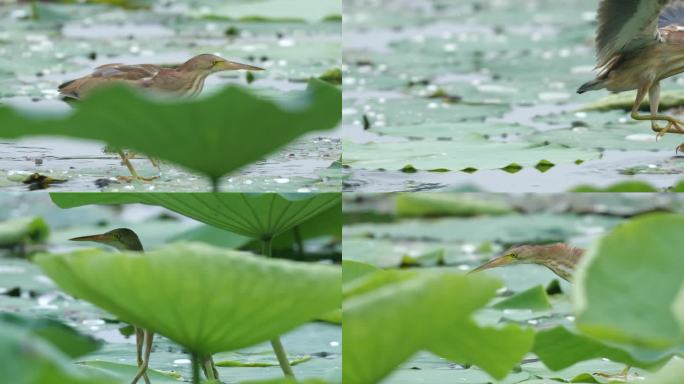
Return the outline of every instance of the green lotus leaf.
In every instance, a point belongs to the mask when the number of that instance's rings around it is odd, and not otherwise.
[[[343,276],[343,284],[349,282],[370,274],[380,271],[381,269],[373,265],[353,260],[342,260]]]
[[[527,309],[535,311],[543,311],[553,309],[546,291],[544,287],[539,285],[525,291],[517,293],[513,296],[509,297],[498,302],[491,307],[501,310],[510,309]]]
[[[477,170],[488,170],[502,169],[512,165],[519,167],[534,167],[541,163],[546,166],[550,164],[572,163],[596,159],[601,155],[598,151],[566,147],[552,144],[539,146],[523,142],[502,143],[489,141],[483,138],[473,137],[460,140],[456,149],[452,142],[435,140],[407,141],[377,143],[373,142],[361,144],[347,140],[343,142],[343,159],[344,165],[357,169],[400,171],[410,169],[414,171],[459,171],[471,168]]]
[[[51,197],[54,203],[63,208],[68,208],[92,204],[129,204],[138,203],[161,206],[197,220],[241,235],[259,239],[274,237],[302,223],[333,206],[340,203],[342,196],[338,193],[312,194],[242,194],[233,193],[217,194],[193,193],[102,193],[98,194],[80,193],[52,193]]]
[[[3,323],[0,327],[0,372],[2,372],[2,381],[7,383],[24,384],[113,384],[118,383],[101,377],[85,374],[77,370],[73,363],[53,345],[31,331],[15,324]]]
[[[77,369],[83,372],[110,378],[117,383],[125,383],[135,376],[138,369],[137,365],[125,364],[103,361],[79,361],[76,365]],[[182,383],[180,374],[159,371],[154,369],[148,369],[147,373],[152,383],[157,384],[177,384]]]
[[[344,349],[343,382],[353,384],[376,383],[386,376],[396,367],[420,350],[429,350],[460,362],[482,363],[481,367],[495,377],[501,378],[528,352],[532,342],[532,334],[516,327],[499,330],[492,328],[481,328],[471,323],[470,317],[475,310],[485,305],[494,296],[499,283],[484,276],[466,276],[452,273],[416,272],[406,272],[403,279],[396,276],[403,273],[393,271],[383,284],[373,284],[377,289],[365,290],[347,298],[343,302],[344,314],[343,331]],[[484,340],[505,340],[493,355]],[[377,281],[384,271],[367,276],[367,280]],[[469,347],[463,348],[461,343],[466,343]]]
[[[134,252],[109,253],[98,250],[86,250],[60,255],[43,254],[36,256],[36,262],[64,291],[94,304],[129,322],[161,334],[199,355],[205,355],[242,348],[271,339],[340,306],[341,274],[337,267],[262,258],[248,253],[222,249],[202,244],[178,243],[143,254]]]
[[[505,378],[509,373],[531,349],[534,341],[534,331],[530,328],[524,329],[512,323],[501,328],[481,326],[472,321],[467,321],[458,325],[454,324],[450,330],[434,340],[429,349],[433,352],[452,361],[458,362],[462,364],[474,364],[481,368],[497,379]]]
[[[684,226],[684,215],[670,214],[653,214],[639,217],[620,226],[604,237],[590,249],[578,272],[575,288],[577,323],[580,330],[600,340],[630,345],[639,348],[662,350],[684,346],[684,334],[673,308],[684,281],[684,260],[680,251],[684,246],[681,230]]]
[[[404,193],[398,195],[396,199],[396,214],[403,217],[430,217],[453,216],[499,215],[514,213],[513,207],[503,201],[497,202],[490,200],[484,200],[471,195],[444,193]]]
[[[307,90],[290,94],[280,100],[269,100],[245,88],[233,86],[204,99],[193,101],[155,101],[125,87],[113,87],[101,90],[82,102],[74,113],[66,117],[30,117],[7,107],[0,108],[0,138],[16,138],[31,136],[64,136],[101,141],[115,147],[127,148],[160,158],[206,175],[216,183],[219,178],[244,166],[255,162],[307,132],[334,128],[338,124],[341,114],[341,93],[339,89],[320,80],[312,79]]]
[[[600,358],[605,358],[634,367],[651,369],[664,363],[672,357],[665,354],[652,355],[648,358],[645,357],[641,359],[633,356],[628,350],[618,345],[605,343],[587,336],[572,331],[564,327],[560,326],[551,329],[541,330],[536,334],[533,351],[547,367],[555,371],[559,371],[580,362]]]
[[[102,342],[92,337],[80,334],[76,330],[57,320],[45,318],[28,318],[19,316],[12,313],[0,313],[0,324],[18,326],[41,338],[45,341],[51,344],[69,357],[76,358],[98,350],[102,346]]]

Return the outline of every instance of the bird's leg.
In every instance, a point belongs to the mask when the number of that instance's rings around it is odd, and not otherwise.
[[[659,113],[660,93],[660,83],[656,82],[649,90],[649,94],[650,108],[651,116],[655,116]],[[651,123],[653,131],[658,132],[658,135],[660,135],[662,130],[654,119]],[[657,136],[656,141],[659,137],[661,136]]]
[[[136,342],[137,362],[137,366],[140,367],[141,366],[143,361],[142,357],[143,347],[143,330],[139,328],[134,326],[135,333],[136,337]]]
[[[618,374],[612,374],[599,372],[594,374],[594,375],[610,379],[620,379],[618,380],[623,381],[627,382],[629,378],[629,372],[631,368],[632,367],[628,365]]]
[[[149,365],[149,360],[153,343],[154,333],[148,330],[144,330],[144,341],[145,347],[142,365],[140,366],[136,375],[130,384],[136,384],[142,376],[144,377],[145,383],[148,384],[150,383],[149,379],[147,376],[147,369]]]
[[[154,168],[160,169],[160,161],[156,158],[152,157],[148,157],[148,159]],[[137,153],[129,151],[126,155],[127,159],[130,160],[135,159],[137,155]]]
[[[130,161],[135,155],[134,153],[132,158],[130,155],[126,154],[121,150],[117,148],[117,152],[121,158],[123,163],[128,169],[131,174],[131,177],[120,176],[116,178],[129,182],[132,180],[150,181],[154,180],[158,178],[157,176],[149,178],[142,177],[137,174],[137,172]]]
[[[657,114],[657,113],[649,115],[643,115],[639,114],[640,107],[647,93],[651,90],[651,85],[649,84],[644,86],[639,87],[634,105],[633,106],[631,114],[632,119],[639,121],[650,121],[653,123],[657,121],[663,121],[668,123],[666,127],[662,129],[656,125],[651,128],[657,133],[659,138],[666,133],[684,134],[684,122],[670,116]],[[652,112],[655,104],[652,104]],[[659,86],[657,92],[659,95]],[[659,106],[659,97],[657,97],[658,101]]]

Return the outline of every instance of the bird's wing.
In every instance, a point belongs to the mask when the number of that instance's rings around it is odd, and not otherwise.
[[[99,77],[111,80],[136,81],[154,77],[161,69],[161,67],[149,64],[132,65],[114,64],[99,66],[90,76],[93,77]]]
[[[90,75],[63,83],[59,87],[60,94],[65,97],[79,99],[87,93],[94,89],[113,82],[121,82],[134,84],[154,78],[160,72],[162,68],[158,66],[149,64],[132,65],[118,64],[106,64],[96,68]]]
[[[684,26],[684,0],[678,0],[673,2],[663,10],[659,17],[658,28],[664,28],[672,26],[680,27]]]
[[[633,50],[648,44],[656,42],[659,38],[658,27],[659,16],[661,12],[672,0],[602,0],[599,6],[598,15],[599,27],[597,37],[597,67],[602,67],[612,59],[615,55]]]

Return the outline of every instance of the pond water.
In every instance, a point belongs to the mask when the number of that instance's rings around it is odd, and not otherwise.
[[[582,185],[605,186],[628,180],[642,180],[664,190],[683,179],[682,158],[675,155],[675,149],[684,139],[671,134],[657,143],[649,123],[633,123],[625,110],[591,111],[584,108],[608,96],[604,91],[578,95],[575,89],[593,77],[596,2],[587,0],[560,2],[549,0],[503,0],[491,3],[469,0],[454,2],[435,0],[416,2],[401,0],[350,0],[345,3],[344,46],[344,139],[345,190],[369,192],[398,191],[457,190],[560,192]],[[669,92],[677,89],[681,82],[672,78],[662,86]],[[502,171],[512,165],[523,170],[513,174]],[[541,172],[534,168],[541,164],[550,165]]]

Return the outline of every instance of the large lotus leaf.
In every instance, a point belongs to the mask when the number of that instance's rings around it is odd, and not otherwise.
[[[36,261],[51,278],[66,292],[93,303],[126,321],[159,333],[198,354],[207,354],[238,349],[271,339],[340,306],[341,274],[337,267],[261,258],[248,253],[222,249],[201,244],[178,243],[143,254],[133,252],[109,253],[98,250],[86,250],[60,255],[43,254],[36,257]]]
[[[364,286],[364,278],[355,280],[353,284],[359,286],[354,294],[345,296],[343,328],[344,349],[343,382],[353,384],[376,383],[386,376],[396,367],[420,350],[434,350],[445,356],[462,362],[483,363],[481,367],[497,378],[504,376],[527,351],[518,331],[515,336],[520,343],[502,343],[505,347],[497,350],[498,365],[486,356],[486,347],[481,336],[488,338],[499,330],[477,328],[482,334],[462,325],[469,324],[470,315],[493,297],[498,286],[497,281],[481,276],[467,276],[449,273],[387,272],[371,274],[366,279],[371,282]],[[474,347],[461,348],[461,341]],[[388,279],[381,278],[384,274],[388,275]],[[507,336],[499,333],[503,339]],[[527,345],[531,344],[530,336]]]
[[[684,243],[680,230],[684,227],[684,215],[668,214],[653,214],[634,219],[616,228],[592,247],[588,252],[586,260],[579,269],[576,285],[576,299],[577,323],[580,330],[599,339],[652,349],[661,350],[684,345],[684,333],[673,310],[674,304],[684,281],[684,259],[681,254]]]
[[[341,193],[309,194],[249,194],[227,193],[214,194],[202,193],[103,193],[99,194],[79,193],[52,193],[51,198],[59,207],[66,208],[92,204],[127,204],[138,203],[161,206],[210,225],[253,238],[260,238],[276,236],[341,202]]]
[[[102,141],[116,147],[128,148],[169,161],[204,174],[215,181],[222,176],[263,158],[268,154],[310,131],[330,129],[338,124],[341,114],[341,91],[335,87],[318,80],[311,80],[306,91],[289,94],[281,100],[270,100],[244,88],[233,86],[207,98],[195,101],[171,102],[155,101],[126,88],[113,87],[100,91],[81,103],[74,113],[66,117],[30,117],[6,107],[0,108],[0,137],[15,138],[41,135],[64,136]]]
[[[620,362],[634,367],[645,368],[653,368],[664,363],[672,357],[667,354],[654,354],[650,356],[635,357],[626,349],[618,345],[612,345],[571,331],[561,326],[550,329],[539,331],[535,337],[534,352],[546,366],[555,371],[567,368],[579,362],[600,358],[606,358],[616,362]]]
[[[590,160],[599,158],[599,152],[585,149],[568,148],[557,145],[533,145],[522,142],[503,143],[486,141],[486,139],[474,137],[460,141],[456,144],[452,142],[435,140],[408,141],[384,143],[372,143],[359,144],[348,140],[343,143],[343,163],[354,168],[376,170],[374,169],[395,170],[412,169],[432,171],[456,171],[468,169],[482,170],[487,169],[499,169],[514,165],[525,167],[531,167]]]

